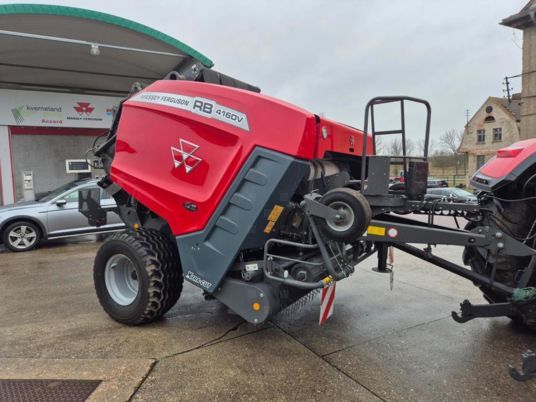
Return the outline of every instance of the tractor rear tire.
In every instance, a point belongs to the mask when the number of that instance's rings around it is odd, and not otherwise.
[[[480,226],[489,226],[494,229],[518,238],[525,238],[535,218],[533,207],[526,202],[517,202],[503,203],[499,205],[492,200],[487,200],[481,207],[490,210],[481,222],[469,222],[465,229],[470,230]],[[486,275],[490,275],[494,266],[496,270],[495,280],[513,288],[517,287],[517,280],[521,272],[529,263],[531,257],[499,256],[494,259],[490,259],[486,265],[486,251],[477,247],[466,247],[463,256],[464,263],[470,266],[473,271]],[[507,300],[505,296],[486,287],[478,285],[483,294],[485,299],[491,303],[506,302]],[[516,323],[521,323],[536,332],[536,317],[518,316],[509,317]],[[535,279],[527,286],[536,286]]]
[[[104,241],[96,256],[94,267],[94,283],[98,299],[102,307],[114,320],[127,325],[137,325],[149,323],[165,314],[178,300],[182,291],[183,279],[179,256],[176,246],[164,235],[157,230],[121,231],[115,234]]]

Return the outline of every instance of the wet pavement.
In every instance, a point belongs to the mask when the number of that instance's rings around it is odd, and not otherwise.
[[[465,297],[476,303],[484,302],[479,292],[470,282],[396,251],[394,288],[390,292],[388,275],[372,272],[376,257],[363,262],[352,277],[338,284],[334,315],[323,327],[318,327],[319,297],[294,314],[280,315],[258,328],[245,323],[216,301],[205,301],[199,289],[187,284],[179,303],[161,320],[145,327],[125,327],[109,319],[99,306],[92,285],[92,262],[99,244],[89,237],[71,241],[55,241],[29,253],[10,253],[0,248],[0,379],[90,379],[103,380],[90,400],[325,400],[417,400],[421,401],[440,400],[535,400],[536,380],[520,383],[511,379],[506,371],[509,364],[520,365],[520,353],[536,346],[536,336],[514,325],[506,318],[475,320],[462,325],[452,321],[450,314]],[[442,246],[433,251],[454,262],[461,263],[461,248]]]

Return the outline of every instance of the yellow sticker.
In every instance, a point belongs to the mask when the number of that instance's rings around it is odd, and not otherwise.
[[[385,231],[387,230],[383,227],[373,226],[369,226],[367,230],[367,233],[370,235],[385,236]]]
[[[268,222],[263,232],[267,234],[271,232],[275,224],[279,218],[284,209],[284,207],[276,204],[273,208],[268,217]]]
[[[269,221],[264,230],[264,233],[268,234],[269,233],[270,233],[273,228],[275,224],[275,221]]]
[[[282,206],[275,204],[268,218],[269,221],[274,221],[274,222],[278,220],[284,208]]]

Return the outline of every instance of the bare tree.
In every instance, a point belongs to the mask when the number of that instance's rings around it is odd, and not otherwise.
[[[442,136],[441,134],[440,141],[441,145],[445,148],[448,153],[453,155],[457,153],[458,148],[461,142],[464,133],[455,129],[451,129],[446,131]]]
[[[435,149],[430,153],[432,157],[433,156],[446,156],[450,155],[450,152],[443,149]]]
[[[411,139],[407,138],[406,139],[406,156],[414,156],[415,150],[416,147],[414,142]]]
[[[397,137],[390,142],[388,146],[388,154],[391,156],[401,156],[403,152],[402,143],[401,139]]]
[[[385,154],[386,150],[386,147],[380,136],[377,136],[375,139],[375,147],[376,153],[377,155],[381,155]]]
[[[417,152],[420,154],[417,156],[422,156],[424,155],[425,147],[425,139],[423,138],[416,142],[416,144]],[[429,155],[431,154],[434,149],[434,145],[435,145],[432,139],[429,139],[428,150]]]
[[[387,147],[387,154],[391,156],[403,156],[403,147],[401,138],[397,137],[390,142]],[[406,146],[406,156],[414,155],[416,148],[415,143],[411,139],[407,138],[405,146]]]

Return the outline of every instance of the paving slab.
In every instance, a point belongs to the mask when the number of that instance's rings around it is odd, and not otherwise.
[[[509,363],[519,366],[521,360],[520,353],[528,348],[536,348],[536,339],[534,335],[516,328],[511,324],[504,325],[507,319],[497,320],[475,320],[463,325],[455,324],[449,319],[444,319],[385,336],[327,356],[326,360],[332,363],[360,383],[373,390],[381,397],[390,401],[476,401],[480,400],[505,401],[532,401],[536,392],[536,385],[534,381],[522,383],[515,381],[508,376],[507,367]]]
[[[476,303],[485,303],[484,299],[481,294],[480,290],[470,281],[398,250],[395,250],[395,268],[397,281],[432,291],[439,294],[454,298],[460,302],[467,298]],[[470,267],[464,265],[462,259],[464,248],[459,246],[452,246],[443,245],[432,248],[433,254],[470,270]],[[414,245],[420,248],[424,248],[424,245]]]
[[[318,326],[320,303],[320,296],[295,314],[288,317],[279,316],[274,319],[275,323],[319,354],[324,355],[390,333],[450,316],[451,310],[457,310],[461,301],[468,297],[477,304],[484,302],[479,290],[470,282],[404,253],[395,251],[395,278],[393,290],[389,288],[389,275],[373,272],[371,268],[377,264],[375,255],[358,266],[353,276],[337,284],[334,314],[322,328]],[[461,263],[461,248],[447,248],[443,247],[439,249],[442,257]],[[453,320],[451,325],[457,325]]]
[[[474,321],[461,326],[447,317],[465,297],[476,303],[483,301],[479,291],[472,283],[401,252],[395,252],[395,287],[390,293],[388,276],[370,271],[376,262],[374,256],[359,266],[355,275],[337,285],[336,313],[322,328],[318,327],[319,301],[310,303],[293,315],[275,317],[274,326],[252,327],[230,312],[217,301],[207,302],[197,288],[187,284],[179,302],[164,318],[148,326],[126,327],[111,320],[98,304],[92,281],[92,265],[99,243],[81,239],[74,244],[56,242],[29,253],[0,252],[0,369],[16,364],[18,368],[41,370],[42,374],[72,372],[73,378],[99,379],[93,376],[85,377],[78,368],[85,366],[90,374],[93,360],[112,367],[123,367],[123,360],[146,367],[155,364],[136,396],[140,400],[194,400],[209,399],[232,400],[367,400],[376,394],[387,400],[533,400],[535,381],[524,384],[511,381],[506,372],[507,363],[520,364],[520,352],[528,348],[536,348],[536,337],[515,327],[505,318]],[[461,248],[441,246],[433,251],[453,262],[461,263]],[[125,395],[133,392],[133,384],[140,384],[141,368],[131,381],[117,382],[117,389]],[[54,362],[71,369],[55,370]]]
[[[97,401],[127,401],[139,387],[141,383],[156,362],[151,359],[32,359],[10,359],[0,358],[0,379],[32,379],[65,380],[73,379],[82,380],[103,380],[87,400],[88,402]]]
[[[188,353],[161,360],[145,381],[135,396],[134,401],[156,400],[165,401],[248,400],[272,400],[289,401],[312,400],[380,401],[377,397],[284,333],[276,328],[270,328],[252,335],[247,335]]]
[[[200,290],[189,284],[185,284],[183,295],[175,307],[168,312],[164,318],[150,325],[138,327],[128,327],[111,320],[99,305],[93,286],[92,271],[93,259],[99,245],[93,242],[62,247],[46,247],[27,253],[0,253],[0,341],[0,357],[59,358],[157,358],[192,349],[224,335],[228,338],[257,330],[229,311],[218,301],[205,302]]]

